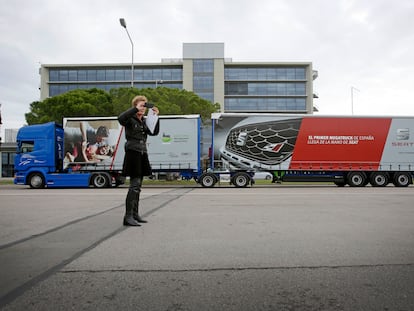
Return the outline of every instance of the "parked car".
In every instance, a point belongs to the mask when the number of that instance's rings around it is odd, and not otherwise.
[[[263,171],[258,171],[257,173],[256,171],[253,177],[254,180],[272,180],[273,177],[271,173]]]

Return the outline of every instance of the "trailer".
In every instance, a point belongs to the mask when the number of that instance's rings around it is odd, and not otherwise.
[[[414,117],[365,117],[265,114],[217,113],[212,115],[213,141],[212,146],[213,160],[223,164],[230,170],[240,169],[270,172],[273,176],[273,182],[296,181],[318,182],[325,181],[333,182],[338,186],[364,187],[368,184],[377,187],[383,187],[391,183],[398,187],[406,187],[412,184],[414,172]]]
[[[383,187],[391,183],[398,187],[406,187],[412,184],[414,172],[414,117],[375,117],[327,116],[270,114],[216,113],[211,116],[211,128],[204,127],[199,115],[160,116],[160,135],[148,137],[148,153],[153,173],[177,174],[184,179],[193,179],[203,187],[212,187],[225,180],[240,188],[254,184],[254,173],[259,172],[269,172],[273,177],[273,182],[332,182],[339,186],[361,187],[370,184],[376,187]],[[32,188],[55,187],[86,187],[93,186],[97,188],[114,187],[121,185],[125,179],[122,175],[122,166],[124,155],[124,129],[118,122],[116,117],[90,118],[65,118],[62,127],[54,122],[24,127],[19,130],[17,137],[18,146],[15,161],[15,184],[28,185]],[[208,145],[208,151],[203,150]]]
[[[148,136],[147,143],[149,157],[153,173],[168,173],[172,174],[177,173],[182,179],[197,179],[203,171],[202,162],[202,149],[201,134],[202,124],[200,115],[171,115],[169,116],[160,116],[160,133],[156,136]]]

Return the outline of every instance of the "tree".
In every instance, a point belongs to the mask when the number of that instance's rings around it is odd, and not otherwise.
[[[108,116],[114,114],[111,97],[106,91],[94,88],[84,90],[82,89],[70,91],[63,94],[48,98],[41,102],[37,101],[32,103],[30,106],[30,112],[25,114],[27,124],[36,124],[54,121],[58,123],[62,123],[64,117],[95,116]]]
[[[111,116],[116,116],[127,109],[131,107],[131,100],[137,95],[144,95],[159,108],[162,115],[200,114],[203,120],[209,120],[212,113],[219,110],[219,104],[212,104],[208,101],[199,97],[195,93],[183,90],[161,87],[155,89],[149,88],[142,89],[132,88],[118,88],[112,89],[108,92],[96,88],[90,89],[80,89],[71,91],[40,101],[33,102],[30,106],[30,112],[25,114],[27,124],[36,124],[54,121],[61,124],[63,117]]]
[[[211,113],[219,111],[220,107],[218,103],[214,104],[200,97],[194,93],[189,91],[163,87],[139,89],[133,88],[119,88],[110,90],[110,94],[113,102],[115,115],[117,115],[131,106],[131,102],[134,96],[139,95],[143,95],[147,97],[149,101],[155,104],[159,108],[162,115],[175,115],[200,114],[203,120],[210,119]]]

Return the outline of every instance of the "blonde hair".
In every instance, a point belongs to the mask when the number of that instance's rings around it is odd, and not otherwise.
[[[134,107],[135,106],[137,102],[142,101],[146,102],[148,101],[146,97],[141,95],[138,95],[133,98],[131,104],[132,102],[132,107]]]

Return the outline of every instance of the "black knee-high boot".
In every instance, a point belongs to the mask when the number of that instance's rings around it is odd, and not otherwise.
[[[137,184],[134,188],[138,190],[135,193],[136,197],[135,198],[133,210],[133,217],[137,222],[142,223],[147,223],[147,221],[143,219],[139,216],[139,207],[140,195],[142,183],[142,177],[138,179],[140,180],[135,181],[135,180],[133,181],[138,183]]]
[[[143,219],[143,218],[139,216],[139,200],[138,203],[135,207],[134,205],[133,216],[134,220],[135,220],[140,223],[147,223],[148,221]]]
[[[123,224],[127,226],[140,226],[140,225],[137,220],[134,219],[134,211],[138,205],[137,197],[138,198],[139,198],[140,186],[141,186],[142,178],[131,178],[130,183],[130,185],[126,199],[125,205],[126,205],[125,215],[124,217]]]

